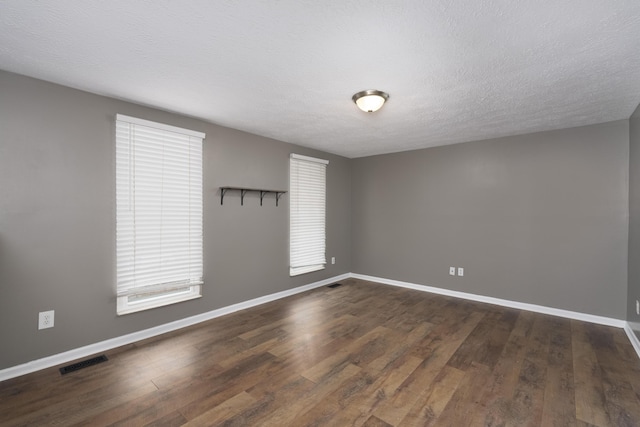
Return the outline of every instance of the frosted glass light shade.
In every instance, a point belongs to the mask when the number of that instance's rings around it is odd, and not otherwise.
[[[365,112],[374,112],[380,109],[384,104],[389,97],[387,93],[381,91],[375,90],[367,90],[365,91],[359,92],[353,95],[352,99],[361,110]]]

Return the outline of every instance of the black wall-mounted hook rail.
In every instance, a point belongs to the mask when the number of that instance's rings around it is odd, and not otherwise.
[[[221,205],[223,205],[224,197],[228,190],[235,190],[240,191],[241,199],[241,205],[244,206],[244,197],[246,193],[252,191],[260,193],[260,205],[263,206],[263,199],[266,194],[270,193],[274,193],[275,195],[276,206],[278,206],[279,200],[287,191],[283,190],[262,189],[242,187],[220,186]]]
[[[220,187],[221,189],[221,206],[223,203],[223,201],[225,193],[227,192],[229,188],[225,187]]]

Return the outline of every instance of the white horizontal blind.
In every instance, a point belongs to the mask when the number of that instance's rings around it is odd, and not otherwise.
[[[164,305],[157,296],[168,293],[175,300],[176,291],[192,289],[203,282],[203,205],[202,146],[204,134],[119,115],[116,120],[116,234],[117,292],[120,312],[120,302],[137,301],[148,296],[160,301],[157,305]]]
[[[329,161],[299,155],[291,154],[290,161],[290,275],[293,276],[318,270],[323,269],[326,263],[325,255],[326,237],[326,168]]]

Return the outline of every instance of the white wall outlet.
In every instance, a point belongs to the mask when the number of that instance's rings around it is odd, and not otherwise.
[[[50,328],[54,327],[54,310],[49,310],[51,311],[40,312],[39,314],[38,329],[43,329]]]
[[[640,301],[638,300],[636,300],[636,314],[639,315],[640,315]]]
[[[331,263],[332,265],[336,263],[336,259],[335,257],[331,257]]]
[[[456,271],[455,267],[450,267],[449,270],[449,275],[455,276],[456,272]]]
[[[457,270],[458,270],[458,276],[464,276],[464,268],[459,267]]]

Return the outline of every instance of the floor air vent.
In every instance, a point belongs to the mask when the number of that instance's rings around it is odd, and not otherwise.
[[[334,288],[338,287],[342,285],[341,283],[336,283],[334,284],[328,285],[328,288]]]
[[[82,369],[91,366],[104,362],[108,361],[107,355],[102,355],[96,357],[79,362],[60,368],[60,372],[62,375]]]

